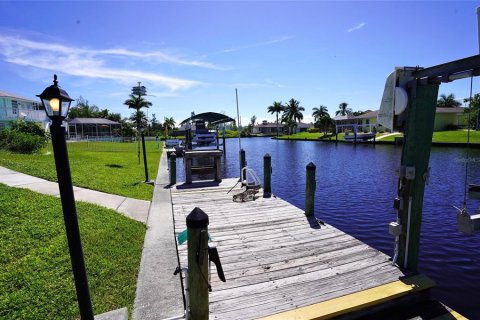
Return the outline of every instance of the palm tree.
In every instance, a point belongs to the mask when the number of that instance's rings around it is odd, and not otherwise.
[[[314,118],[316,125],[317,126],[323,128],[324,135],[328,134],[327,133],[328,127],[330,125],[331,119],[326,106],[321,105],[317,108],[312,108],[313,112],[312,115]]]
[[[285,111],[283,117],[283,118],[294,121],[292,122],[293,126],[296,126],[297,122],[299,122],[303,119],[303,115],[302,111],[306,111],[305,110],[304,108],[300,106],[300,102],[299,101],[292,98],[289,101],[285,107]]]
[[[279,134],[278,125],[278,116],[280,112],[284,112],[285,111],[285,107],[283,106],[281,101],[279,102],[274,101],[272,105],[267,108],[268,113],[274,114],[275,112],[276,114],[276,126],[277,138]]]
[[[147,126],[146,125],[148,120],[147,119],[146,115],[143,111],[139,110],[133,112],[129,118],[129,120],[136,123],[137,125],[137,130],[139,130],[139,128]]]
[[[448,96],[444,94],[441,94],[440,97],[441,98],[437,100],[437,107],[446,108],[458,107],[461,106],[461,102],[455,100],[455,98],[454,94],[449,94]]]
[[[319,121],[322,118],[328,115],[328,110],[326,106],[321,105],[317,108],[313,108],[312,110],[313,110],[312,116],[314,117],[315,122]]]
[[[343,116],[350,115],[352,113],[352,109],[350,108],[348,108],[348,103],[344,102],[343,102],[339,104],[339,110],[337,110],[335,114],[336,116],[340,115]]]
[[[152,103],[144,99],[140,95],[138,96],[131,94],[130,93],[130,98],[125,101],[123,105],[127,105],[129,109],[130,108],[134,109],[138,112],[141,108],[148,108],[153,105],[152,104]],[[137,128],[139,128],[141,123],[137,121]]]
[[[166,116],[164,119],[164,123],[163,125],[165,129],[165,137],[168,137],[170,130],[173,130],[175,126],[176,122],[174,121],[173,117],[167,118]]]

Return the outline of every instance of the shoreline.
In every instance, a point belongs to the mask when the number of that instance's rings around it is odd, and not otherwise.
[[[464,148],[468,147],[475,148],[480,148],[480,143],[476,143],[454,142],[432,142],[430,146],[443,147],[459,147]],[[341,143],[354,144],[350,141],[340,140],[336,141],[335,139],[318,139],[296,138],[283,138],[271,137],[271,139],[278,140],[301,141],[317,141],[331,143]],[[356,142],[359,144],[366,144],[377,145],[375,144],[386,145],[401,146],[402,144],[395,143],[394,141],[386,141],[378,140],[374,142],[373,141],[363,142]]]

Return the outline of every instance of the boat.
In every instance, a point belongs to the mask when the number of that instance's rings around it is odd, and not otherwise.
[[[355,134],[345,134],[344,139],[346,141],[352,141],[352,142],[356,140],[358,142],[364,142],[374,138],[376,135],[376,133],[372,133],[357,133],[355,139]]]
[[[192,139],[192,149],[217,149],[217,136],[216,132],[209,131],[206,127],[204,120],[196,120],[195,123],[195,133]]]
[[[181,145],[181,140],[179,139],[166,139],[165,142],[165,148],[174,148]]]

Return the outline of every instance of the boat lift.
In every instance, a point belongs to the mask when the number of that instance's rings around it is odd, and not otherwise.
[[[390,233],[396,237],[396,251],[394,260],[404,269],[417,270],[418,264],[422,211],[425,185],[429,177],[429,161],[438,93],[440,84],[464,78],[472,78],[480,75],[480,54],[470,57],[427,68],[415,67],[396,68],[388,78],[386,84],[378,117],[378,122],[387,128],[404,132],[404,140],[398,182],[398,195],[394,202],[394,207],[397,212],[397,221],[390,224]],[[459,213],[459,226],[467,226],[463,229],[473,232],[480,231],[480,214],[471,215],[465,210]]]

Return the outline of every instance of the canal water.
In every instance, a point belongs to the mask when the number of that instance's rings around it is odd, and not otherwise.
[[[263,181],[263,157],[267,153],[272,157],[272,193],[300,208],[304,209],[306,164],[313,162],[316,166],[315,216],[391,256],[393,252],[394,238],[388,234],[388,223],[396,219],[392,206],[397,190],[397,177],[395,171],[400,165],[401,148],[389,145],[343,144],[308,141],[290,141],[265,138],[243,138],[240,147],[246,151],[247,166],[254,169]],[[433,147],[430,159],[430,179],[425,191],[419,269],[423,273],[434,279],[437,284],[433,291],[434,297],[471,319],[480,319],[480,233],[470,236],[463,235],[457,231],[455,206],[460,207],[463,202],[465,179],[465,164],[469,163],[467,183],[480,184],[480,150],[469,149],[470,157],[466,157],[467,150],[462,148],[437,148]],[[227,154],[223,161],[223,176],[228,178],[239,177],[239,139],[226,139]],[[180,158],[177,162],[177,181],[184,181],[183,162]],[[467,195],[467,205],[471,211],[480,207],[480,200],[469,200]]]

